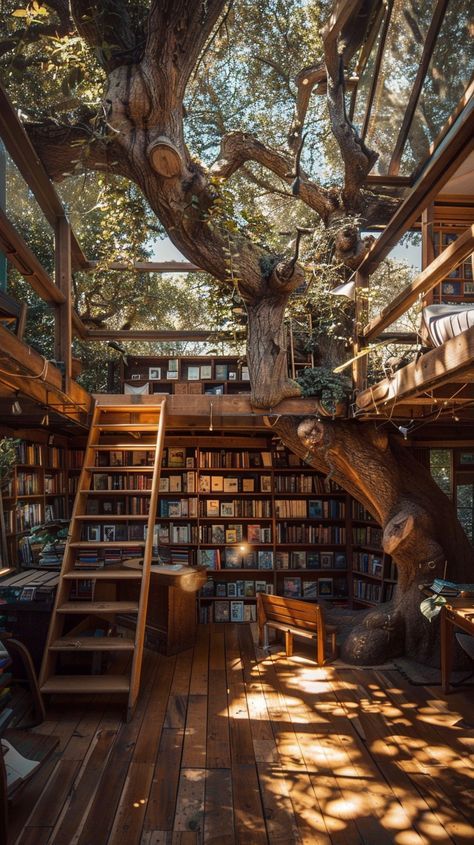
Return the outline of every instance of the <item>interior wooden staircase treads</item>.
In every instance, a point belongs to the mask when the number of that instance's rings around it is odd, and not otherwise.
[[[155,405],[121,402],[114,404],[117,397],[97,397],[73,511],[40,677],[41,691],[46,694],[120,694],[127,697],[127,717],[131,718],[139,691],[153,544],[165,426],[166,397],[160,397]],[[123,564],[127,557],[138,557],[144,561],[138,569],[126,568]],[[120,674],[116,674],[118,665],[128,667]],[[130,625],[134,631],[130,637]]]

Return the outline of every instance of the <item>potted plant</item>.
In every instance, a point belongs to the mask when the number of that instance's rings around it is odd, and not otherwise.
[[[20,441],[17,439],[9,437],[4,437],[0,439],[0,527],[1,543],[0,552],[1,564],[4,568],[9,566],[8,550],[7,543],[3,504],[3,491],[11,475],[14,466],[17,461],[17,453],[16,448]]]
[[[352,390],[352,386],[347,376],[336,374],[328,367],[305,368],[298,376],[297,380],[301,388],[303,397],[314,397],[320,400],[321,413],[326,416],[344,416],[347,411],[347,402]]]

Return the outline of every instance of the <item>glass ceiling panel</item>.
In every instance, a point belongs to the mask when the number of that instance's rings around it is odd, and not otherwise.
[[[430,144],[434,141],[460,100],[469,83],[474,70],[474,6],[472,0],[450,0],[431,60],[402,159],[402,172],[412,172],[416,166],[428,157]]]
[[[392,13],[372,107],[366,142],[380,154],[374,173],[387,174],[391,157],[418,69],[428,29],[436,0],[394,0]]]
[[[359,134],[362,133],[367,103],[372,85],[375,64],[383,29],[383,21],[379,27],[378,33],[364,67],[357,88],[357,93],[353,118],[353,122],[358,130]]]

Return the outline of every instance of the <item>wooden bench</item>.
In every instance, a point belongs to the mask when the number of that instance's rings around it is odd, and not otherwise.
[[[323,666],[326,660],[326,651],[327,639],[330,639],[331,647],[331,658],[336,658],[336,628],[325,624],[323,611],[320,605],[310,603],[300,600],[258,593],[257,598],[257,617],[259,632],[259,644],[263,647],[268,645],[268,628],[272,628],[285,633],[285,649],[288,656],[293,655],[293,639],[294,635],[316,640],[318,665]]]

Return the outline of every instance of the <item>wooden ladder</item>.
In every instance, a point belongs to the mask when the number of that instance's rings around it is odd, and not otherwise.
[[[143,654],[153,541],[165,427],[166,397],[152,404],[130,403],[115,396],[97,397],[73,510],[39,681],[43,694],[101,694],[127,696],[127,719],[131,718],[138,697]],[[126,568],[126,558],[131,556],[142,559],[143,566]],[[135,637],[122,636],[131,625]],[[107,658],[112,661],[112,668],[107,667]]]

